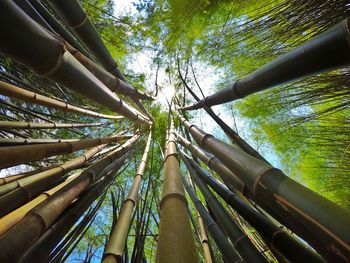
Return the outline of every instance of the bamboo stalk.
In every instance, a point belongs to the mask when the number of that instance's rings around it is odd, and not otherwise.
[[[234,220],[229,213],[219,202],[209,189],[203,182],[189,162],[180,152],[181,159],[183,160],[188,170],[191,177],[198,187],[202,193],[206,202],[215,215],[216,220],[223,232],[230,240],[236,250],[240,255],[245,262],[249,262],[253,263],[258,262],[267,262],[266,258],[264,258],[253,244],[249,238],[246,234]]]
[[[66,112],[70,112],[75,113],[80,115],[84,115],[97,118],[103,118],[108,119],[119,120],[125,118],[122,116],[115,116],[102,114],[92,111],[81,108],[56,99],[50,98],[46,96],[33,92],[24,89],[10,84],[2,81],[0,81],[0,94],[6,96],[37,104],[46,106],[52,108],[58,109]]]
[[[117,142],[129,138],[129,136],[113,136],[109,137],[94,139],[82,139],[77,141],[69,142],[55,143],[47,144],[25,145],[16,146],[0,147],[0,156],[2,157],[0,160],[0,168],[4,168],[20,164],[27,163],[31,161],[35,161],[52,156],[69,153],[103,144],[107,144],[113,142]]]
[[[258,92],[298,79],[324,72],[348,66],[350,63],[350,47],[349,43],[350,31],[349,27],[350,23],[350,19],[348,18],[312,40],[290,52],[278,58],[243,78],[237,81],[229,87],[203,99],[193,105],[182,108],[188,110],[198,109],[204,107],[210,107],[245,97],[254,93]]]
[[[226,262],[244,262],[239,255],[231,245],[228,240],[219,227],[213,219],[200,200],[185,178],[183,178],[183,183],[187,192],[195,206],[197,210],[203,219],[205,223],[206,227],[208,231],[211,235],[215,242],[223,257]]]
[[[220,183],[212,176],[203,169],[193,160],[183,153],[182,153],[196,171],[198,176],[217,193],[236,211],[249,223],[256,229],[267,242],[273,254],[276,250],[285,256],[289,261],[297,263],[302,261],[307,258],[309,262],[325,262],[320,256],[293,237],[287,232],[282,229],[243,201],[236,195]]]
[[[30,211],[26,216],[0,238],[0,246],[4,252],[0,254],[0,260],[4,262],[12,262],[18,260],[33,243],[37,241],[71,203],[75,199],[90,186],[104,176],[105,176],[104,169],[109,166],[113,168],[121,166],[124,160],[126,155],[124,155],[131,147],[139,137],[139,132],[130,139],[114,151],[87,169],[79,176],[51,196],[44,202]],[[16,247],[12,245],[16,243]]]
[[[0,236],[1,236],[17,223],[25,216],[27,212],[28,212],[39,204],[43,202],[53,194],[66,185],[81,173],[76,173],[68,178],[67,180],[61,183],[53,188],[49,190],[44,192],[31,201],[4,216],[0,218]]]
[[[147,118],[124,102],[114,94],[99,80],[89,71],[76,60],[68,51],[63,40],[52,35],[33,20],[19,8],[11,0],[5,0],[0,2],[0,31],[8,41],[0,43],[0,51],[5,55],[27,66],[39,75],[43,75],[53,80],[69,89],[73,90],[102,105],[113,111],[117,112],[133,121],[140,123],[150,123]],[[8,24],[12,24],[15,27],[21,29],[21,34],[9,29]],[[32,58],[35,53],[35,59]]]
[[[191,134],[199,145],[213,154],[228,168],[237,175],[254,196],[254,200],[269,211],[275,212],[273,215],[278,215],[277,219],[309,243],[327,260],[334,260],[335,258],[341,262],[350,257],[350,226],[348,222],[350,215],[349,211],[335,204],[327,199],[299,184],[285,175],[282,171],[275,168],[265,162],[255,158],[238,148],[227,144],[204,132],[194,125],[188,122],[183,116],[179,115],[181,121]]]
[[[160,204],[160,214],[159,237],[158,241],[156,262],[166,262],[170,263],[181,262],[198,262],[195,252],[195,248],[188,214],[187,203],[179,171],[179,165],[176,148],[173,123],[171,120],[170,123],[167,135],[164,166],[164,176],[162,196]]]
[[[54,7],[56,11],[57,10],[68,25],[77,35],[82,41],[89,50],[102,64],[105,69],[109,72],[121,79],[124,80],[124,78],[119,70],[117,65],[111,56],[108,50],[99,36],[95,28],[82,8],[79,3],[75,0],[67,0],[69,1],[61,0],[58,1],[54,0],[50,0]]]
[[[113,170],[109,172],[109,175],[104,177],[101,182],[97,183],[90,188],[81,195],[78,200],[68,207],[64,212],[56,221],[40,238],[36,243],[31,246],[21,258],[19,262],[26,262],[30,263],[34,261],[35,262],[47,262],[49,257],[50,252],[55,248],[62,238],[64,238],[66,234],[71,228],[74,224],[83,214],[87,209],[104,191],[110,185],[114,178],[115,173],[119,169],[118,167]]]
[[[88,58],[83,54],[76,50],[72,48],[68,47],[68,49],[73,56],[83,65],[99,79],[103,84],[113,92],[122,94],[130,97],[139,99],[144,100],[154,100],[155,98],[141,91],[129,84],[113,75],[104,69]]]
[[[8,121],[0,121],[0,130],[17,129],[49,129],[70,128],[79,128],[92,127],[96,127],[106,125],[108,125],[108,123],[55,123],[35,122],[28,122]]]
[[[56,183],[63,175],[72,170],[76,169],[80,167],[107,146],[107,144],[101,144],[103,145],[96,146],[92,148],[87,151],[82,155],[64,163],[47,170],[26,177],[21,179],[16,180],[10,183],[0,186],[0,217],[5,215],[14,209],[27,202],[50,185]]]
[[[138,193],[142,178],[143,177],[147,162],[147,159],[151,143],[152,136],[152,132],[150,132],[148,138],[146,146],[142,157],[135,176],[127,198],[122,207],[115,227],[111,235],[108,243],[104,252],[103,261],[104,263],[111,262],[121,262],[124,251],[131,222],[132,215],[133,211],[138,199]]]

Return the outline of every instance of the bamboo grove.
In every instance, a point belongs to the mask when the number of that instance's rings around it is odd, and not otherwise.
[[[214,106],[248,102],[270,90],[277,90],[267,101],[277,100],[279,90],[286,89],[297,105],[301,95],[307,94],[311,105],[318,96],[309,91],[299,94],[295,83],[317,87],[319,93],[328,94],[338,102],[330,109],[325,98],[320,96],[320,103],[325,105],[323,114],[348,108],[349,102],[338,94],[339,90],[330,84],[334,75],[338,74],[337,81],[348,78],[347,70],[350,63],[350,19],[342,1],[325,1],[317,13],[314,1],[279,1],[260,6],[259,14],[250,16],[249,3],[255,8],[255,1],[231,3],[230,15],[223,20],[213,12],[230,1],[152,1],[141,1],[134,4],[141,15],[134,15],[135,22],[112,15],[112,1],[72,0],[1,0],[0,5],[0,218],[0,262],[72,262],[77,259],[86,262],[189,262],[350,262],[350,211],[304,185],[268,160],[265,155],[214,111]],[[227,87],[205,95],[197,79],[193,62],[195,56],[209,56],[219,64],[227,56],[235,56],[234,60],[240,59],[240,53],[224,54],[219,45],[226,44],[234,50],[240,40],[244,47],[247,40],[253,56],[262,58],[248,74],[236,73],[221,79]],[[273,50],[274,57],[269,60],[262,56],[270,51],[266,48],[256,52],[259,41],[253,38],[254,33],[267,45],[275,46],[263,31],[270,29],[282,36],[283,15],[289,19],[305,19],[307,11],[319,20],[320,29],[313,32],[311,37],[304,42],[300,36],[313,22],[289,29],[296,42],[290,43],[283,36],[279,40],[289,44],[287,51],[280,47]],[[156,70],[154,87],[147,87],[141,76],[135,77],[125,65],[129,45],[136,49],[155,40],[159,42],[154,47]],[[240,27],[222,32],[222,37],[195,41],[205,30],[204,26],[196,31],[191,21],[207,13],[227,28],[235,27],[236,19],[228,19],[235,8],[243,13],[240,23],[250,27],[244,39]],[[166,110],[159,105],[159,94],[163,92],[157,81],[159,68],[167,64],[166,75],[175,91],[167,100]],[[222,133],[208,133],[206,128],[197,126],[196,113],[202,110]],[[155,28],[141,46],[146,27],[162,18],[169,31]],[[200,52],[195,53],[182,43],[201,46]],[[264,16],[262,32],[255,32],[257,21]],[[184,24],[172,23],[179,12],[184,18]],[[339,11],[335,19],[325,11],[332,9]],[[235,32],[238,37],[233,40],[228,32]],[[192,86],[194,82],[201,95]],[[322,79],[325,85],[317,86]],[[342,161],[348,158],[345,151]]]

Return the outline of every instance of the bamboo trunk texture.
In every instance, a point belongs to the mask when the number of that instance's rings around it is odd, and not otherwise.
[[[309,263],[318,263],[325,262],[320,256],[293,237],[287,232],[282,229],[267,218],[262,214],[258,212],[242,200],[219,182],[202,168],[192,159],[182,153],[196,171],[198,176],[218,194],[224,200],[248,222],[252,225],[267,242],[273,253],[277,250],[279,252],[287,258],[290,262],[295,263],[301,262],[307,258]]]
[[[103,144],[92,148],[80,156],[73,159],[62,164],[52,168],[24,178],[16,180],[10,183],[0,186],[0,216],[3,216],[26,202],[30,201],[33,198],[39,193],[44,190],[49,186],[58,182],[59,179],[68,172],[72,170],[76,169],[80,167],[104,148],[107,144]]]
[[[312,245],[316,251],[322,255],[325,259],[331,261],[336,259],[340,262],[346,262],[350,255],[350,226],[349,222],[350,214],[347,210],[337,205],[286,176],[281,170],[275,168],[269,164],[253,157],[237,147],[229,145],[204,132],[197,127],[188,122],[183,116],[179,115],[182,123],[188,130],[199,145],[216,156],[228,168],[237,175],[254,196],[255,201],[269,212],[272,211],[274,215],[278,215],[278,220]]]
[[[117,167],[108,172],[108,176],[105,176],[102,181],[94,185],[82,194],[77,201],[70,205],[58,219],[40,238],[37,242],[31,246],[21,258],[19,262],[25,263],[40,262],[48,262],[49,255],[53,249],[57,246],[60,241],[68,232],[74,224],[83,214],[88,208],[104,191],[111,183],[114,179],[114,175],[115,175],[119,168]]]
[[[0,42],[0,52],[9,57],[27,66],[38,74],[47,77],[68,88],[112,110],[117,112],[133,121],[140,123],[146,123],[150,124],[148,119],[139,112],[124,102],[112,92],[77,60],[68,51],[63,40],[51,34],[34,21],[15,4],[9,0],[0,1],[0,31],[7,40]],[[20,34],[7,26],[10,24],[16,28],[20,29]],[[35,54],[35,58],[33,60],[33,54]]]
[[[144,152],[139,165],[131,187],[129,191],[128,196],[121,209],[117,222],[107,245],[104,254],[103,259],[103,263],[122,262],[122,258],[123,256],[129,230],[132,219],[132,215],[133,211],[138,199],[138,193],[142,178],[144,174],[146,167],[148,155],[150,148],[152,136],[152,132],[150,131]]]
[[[115,116],[102,114],[69,104],[66,102],[55,99],[33,92],[24,89],[10,84],[2,81],[0,81],[0,94],[6,96],[37,104],[46,106],[50,108],[58,109],[67,112],[76,113],[76,114],[88,116],[96,118],[102,118],[106,119],[119,120],[125,118],[122,116]]]
[[[290,52],[276,59],[245,77],[237,81],[229,87],[203,99],[193,105],[182,108],[188,110],[198,109],[204,107],[209,107],[245,97],[254,93],[258,92],[298,79],[339,68],[347,67],[350,63],[350,46],[349,42],[350,32],[349,27],[350,17],[312,40]]]
[[[203,220],[199,213],[198,212],[197,218],[199,226],[199,237],[203,250],[204,258],[206,263],[213,263],[213,261],[209,244],[209,241]]]
[[[92,165],[77,177],[51,196],[44,202],[33,209],[13,227],[2,236],[0,238],[0,246],[4,252],[0,256],[0,261],[5,262],[17,262],[20,257],[28,250],[33,243],[37,241],[73,201],[77,198],[90,186],[94,183],[97,182],[106,175],[105,168],[109,166],[113,169],[121,166],[127,156],[127,152],[140,136],[137,132],[132,138],[102,159]]]
[[[76,34],[80,38],[84,44],[89,50],[101,63],[106,70],[121,79],[125,80],[123,76],[119,70],[117,65],[111,56],[108,50],[85,12],[80,5],[77,0],[51,0],[49,1],[60,14],[67,24]]]
[[[207,204],[212,211],[215,215],[216,221],[224,233],[231,241],[236,250],[245,262],[250,263],[267,262],[267,260],[257,249],[246,234],[234,220],[229,213],[219,202],[206,185],[205,185],[187,159],[180,153],[181,159],[184,161],[185,165],[188,170],[191,177],[200,190]]]
[[[76,50],[69,47],[67,48],[73,56],[85,67],[92,73],[108,88],[113,92],[124,95],[134,98],[144,100],[153,100],[155,98],[141,91],[129,84],[113,75],[104,69],[88,58],[83,54]]]
[[[240,256],[232,246],[228,240],[219,227],[213,219],[200,200],[185,178],[183,178],[183,183],[187,192],[196,208],[199,213],[203,219],[204,222],[208,231],[211,235],[214,241],[221,253],[224,259],[224,262],[235,262],[233,263],[244,262]]]
[[[35,122],[29,122],[9,121],[0,121],[0,130],[17,129],[50,129],[71,128],[77,128],[96,127],[110,124],[108,123],[55,123]]]
[[[62,188],[79,175],[81,174],[79,173],[78,173],[71,176],[65,181],[61,183],[53,188],[49,190],[44,192],[38,196],[34,199],[13,211],[0,218],[0,236],[1,236],[22,219],[27,213],[28,212],[39,204],[43,202],[47,199],[53,194]]]
[[[0,147],[0,156],[2,157],[0,160],[0,168],[4,168],[9,167],[20,164],[26,163],[43,159],[48,157],[62,154],[71,153],[76,151],[93,147],[98,145],[111,143],[130,138],[129,136],[113,136],[109,137],[95,139],[82,139],[77,141],[45,144],[27,145],[14,146]]]
[[[171,263],[184,262],[188,263],[193,262],[198,262],[195,252],[195,247],[188,213],[187,202],[183,186],[181,180],[179,168],[178,154],[176,148],[174,129],[172,120],[170,123],[167,133],[167,137],[165,153],[164,170],[164,176],[162,196],[160,204],[160,215],[159,236],[158,241],[156,261],[161,263],[166,262]]]

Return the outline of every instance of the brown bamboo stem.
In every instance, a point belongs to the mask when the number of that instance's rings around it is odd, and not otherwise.
[[[80,115],[84,115],[97,118],[111,119],[115,120],[119,120],[125,118],[122,116],[115,116],[102,114],[92,111],[81,108],[56,99],[50,98],[46,96],[33,92],[24,89],[10,84],[2,81],[0,81],[0,94],[6,96],[37,104],[46,106],[52,108],[58,109],[66,112],[70,112],[75,113]]]
[[[103,144],[115,142],[129,138],[129,136],[113,136],[111,137],[102,138],[96,139],[83,139],[78,141],[57,143],[48,144],[26,145],[16,146],[0,147],[0,156],[2,157],[0,160],[0,168],[4,168],[24,163],[27,163],[31,161],[35,161],[52,156],[69,153]]]
[[[92,127],[96,127],[106,125],[106,123],[59,123],[31,122],[27,122],[7,121],[0,121],[0,130],[17,129],[49,129],[70,128],[79,128]]]

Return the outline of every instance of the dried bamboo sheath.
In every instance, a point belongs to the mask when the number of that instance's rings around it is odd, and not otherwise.
[[[349,222],[350,214],[346,209],[342,208],[323,197],[299,184],[283,174],[283,172],[262,161],[255,158],[238,148],[227,144],[204,132],[194,125],[190,124],[187,120],[180,116],[181,121],[191,134],[199,145],[213,154],[228,168],[237,175],[254,196],[254,200],[285,225],[299,235],[313,246],[322,256],[328,260],[333,260],[336,258],[340,261],[344,261],[350,257],[350,227]]]
[[[170,263],[185,262],[198,262],[196,256],[188,212],[187,203],[180,175],[178,158],[176,149],[175,138],[173,123],[172,121],[168,130],[165,153],[164,172],[164,176],[162,196],[160,204],[160,214],[159,237],[158,242],[156,262],[166,262]]]
[[[152,133],[150,131],[144,152],[139,165],[127,198],[121,209],[116,225],[113,231],[104,253],[103,263],[116,262],[121,262],[124,251],[129,229],[131,223],[132,213],[137,202],[138,196],[138,192],[141,182],[143,176],[145,171],[147,160],[148,155],[151,143]]]
[[[28,16],[10,0],[5,0],[0,2],[0,32],[6,37],[6,41],[1,41],[0,46],[0,51],[5,55],[10,57],[27,66],[40,75],[43,75],[50,78],[66,87],[75,91],[100,104],[136,122],[143,123],[147,123],[150,121],[140,113],[121,100],[114,94],[99,80],[75,59],[66,49],[64,42],[48,32]],[[21,34],[8,27],[9,24],[21,29]],[[37,54],[34,60],[32,54]]]
[[[122,116],[115,116],[102,114],[75,106],[62,101],[44,96],[18,87],[2,81],[0,81],[0,94],[6,96],[37,104],[46,106],[52,108],[58,109],[66,112],[70,112],[75,113],[80,115],[84,115],[97,118],[111,119],[115,120],[119,120],[125,118]]]
[[[232,86],[207,97],[192,105],[184,108],[188,110],[198,109],[204,107],[209,107],[245,97],[251,94],[285,83],[308,76],[348,66],[350,63],[350,46],[349,42],[350,32],[349,28],[350,22],[350,17],[319,36],[285,55],[273,61],[234,83]]]

